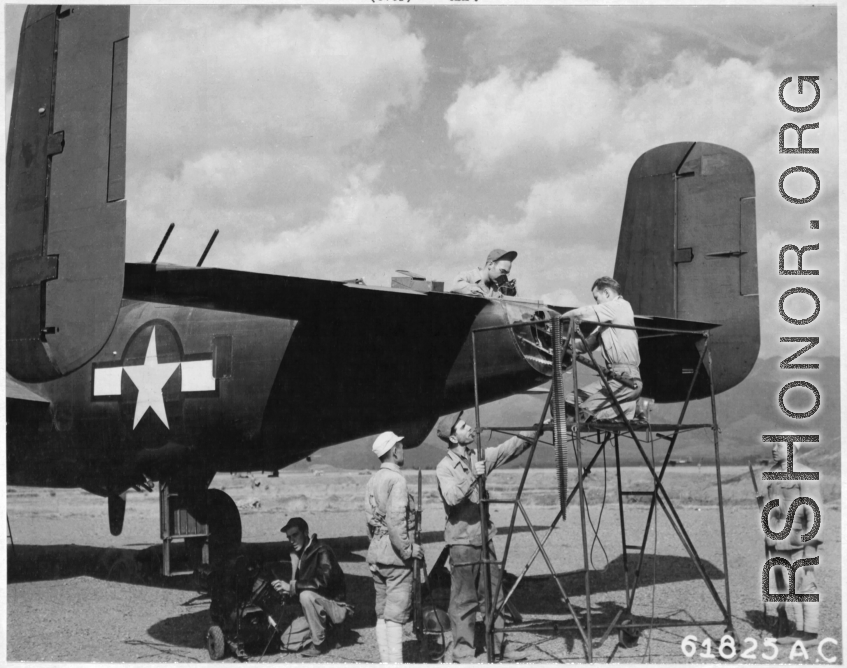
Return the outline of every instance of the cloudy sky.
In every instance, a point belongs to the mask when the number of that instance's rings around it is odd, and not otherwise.
[[[761,305],[764,332],[781,325],[775,303],[788,284],[776,278],[778,249],[785,243],[821,243],[821,252],[806,267],[820,268],[821,327],[812,334],[837,337],[837,158],[836,31],[835,8],[760,7],[368,6],[289,6],[136,6],[131,12],[127,180],[129,261],[149,261],[171,220],[177,225],[161,261],[194,264],[215,227],[222,230],[206,265],[329,279],[364,278],[367,283],[387,285],[396,269],[409,269],[446,282],[459,270],[478,265],[493,246],[519,250],[514,272],[521,294],[571,305],[589,300],[592,278],[613,271],[627,176],[633,161],[652,147],[675,141],[705,141],[725,145],[748,156],[756,172]],[[780,172],[795,163],[777,151],[777,130],[785,122],[820,123],[820,130],[806,133],[806,145],[822,147],[820,155],[801,156],[821,177],[822,189],[814,204],[799,208],[782,201],[776,188]],[[800,75],[819,75],[823,99],[812,113],[789,115],[776,98],[779,82]],[[6,81],[7,123],[21,8],[6,6]],[[775,336],[763,336],[763,355],[785,353]],[[801,174],[786,184],[798,194],[808,185]],[[821,219],[821,231],[809,233],[810,217]],[[785,90],[789,102],[801,100],[794,86]]]

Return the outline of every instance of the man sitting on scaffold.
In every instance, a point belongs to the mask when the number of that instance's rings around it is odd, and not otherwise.
[[[600,346],[606,369],[600,369],[606,380],[599,379],[578,390],[581,410],[585,420],[611,421],[622,418],[610,395],[609,389],[619,403],[626,419],[634,419],[636,412],[636,400],[640,397],[643,386],[639,372],[640,358],[636,330],[599,325],[585,340],[587,351],[579,337],[574,341],[575,353],[591,352]],[[611,277],[605,276],[596,280],[592,286],[592,294],[596,304],[584,306],[564,313],[561,317],[578,321],[582,319],[634,328],[634,314],[629,302],[622,297],[620,284]],[[571,393],[564,398],[572,413],[575,395]]]

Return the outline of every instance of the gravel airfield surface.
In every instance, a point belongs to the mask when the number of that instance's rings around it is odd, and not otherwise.
[[[210,623],[208,598],[197,593],[193,576],[161,577],[155,568],[160,549],[157,493],[129,493],[124,533],[116,538],[109,535],[106,500],[81,491],[18,487],[7,489],[7,506],[15,550],[7,543],[8,566],[6,656],[8,661],[123,662],[209,662],[204,638]],[[218,475],[212,485],[229,493],[241,508],[245,554],[263,564],[286,558],[287,547],[278,530],[289,516],[304,516],[318,536],[329,541],[347,574],[349,598],[355,606],[350,641],[318,658],[306,660],[297,654],[269,653],[262,662],[342,663],[379,661],[374,635],[373,588],[365,560],[363,497],[369,471],[323,470],[315,472],[280,472],[279,477]],[[632,622],[690,622],[678,627],[645,629],[633,648],[620,647],[615,632],[594,650],[594,661],[649,663],[712,662],[703,641],[710,636],[714,656],[724,628],[696,623],[722,616],[666,517],[660,511],[657,531],[650,530]],[[775,661],[763,660],[763,639],[769,637],[763,623],[760,580],[764,554],[759,517],[746,467],[725,467],[723,471],[731,605],[735,631],[754,663],[825,663],[813,648],[805,656],[782,645]],[[590,578],[595,644],[612,615],[625,602],[620,526],[613,466],[604,477],[602,467],[590,475],[586,487],[589,515],[599,532],[587,529],[592,562]],[[725,596],[725,572],[722,560],[714,468],[676,467],[667,471],[665,484],[722,600]],[[824,653],[842,663],[840,504],[831,497],[823,509],[821,564],[816,570],[821,603],[821,638],[833,638]],[[585,581],[578,503],[569,506],[567,520],[553,531],[546,546],[553,567],[579,616],[586,610]],[[535,559],[512,599],[526,621],[548,621],[572,628],[572,620],[543,559]],[[525,649],[530,662],[585,662],[584,644],[573,628],[512,633],[510,638]],[[543,536],[557,514],[555,472],[533,468],[522,501],[539,536]],[[430,567],[443,549],[443,513],[432,471],[424,472],[424,550]],[[506,569],[519,575],[536,549],[531,533],[519,518]],[[640,544],[647,516],[646,503],[625,504],[626,542]],[[494,499],[512,496],[522,471],[495,472],[489,486]],[[512,506],[495,505],[491,514],[500,531],[494,543],[502,557]],[[623,469],[624,488],[647,489],[650,483],[645,469]],[[423,659],[408,623],[404,651],[407,661]],[[686,660],[680,645],[687,634],[697,637],[696,655]],[[415,472],[407,471],[411,490],[416,488]]]

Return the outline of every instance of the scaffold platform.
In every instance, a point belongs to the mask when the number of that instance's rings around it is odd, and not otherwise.
[[[708,329],[695,333],[701,337],[700,356],[676,422],[652,423],[648,420],[628,419],[606,377],[593,358],[564,352],[580,350],[575,344],[579,341],[583,350],[589,349],[581,329],[571,320],[555,315],[532,325],[549,324],[552,346],[550,351],[552,374],[550,386],[538,423],[527,427],[481,425],[478,382],[476,371],[476,338],[495,327],[472,331],[477,434],[476,455],[479,462],[484,456],[481,434],[485,431],[513,435],[520,431],[535,433],[515,498],[490,498],[485,489],[485,476],[480,477],[480,509],[483,547],[481,559],[486,605],[485,632],[489,664],[494,662],[494,623],[499,616],[503,619],[506,631],[551,631],[556,634],[575,630],[581,637],[587,662],[593,662],[595,652],[613,632],[618,632],[618,646],[630,646],[638,641],[638,628],[653,627],[723,625],[729,634],[735,635],[732,623],[717,418]],[[721,599],[663,483],[679,433],[708,428],[713,434],[725,592]],[[661,509],[683,546],[719,610],[720,620],[669,620],[638,622],[632,619],[632,610],[651,527],[657,514],[657,508]],[[611,615],[592,612],[584,479],[608,445],[614,450],[623,565],[623,587],[627,602]],[[522,502],[522,496],[537,447],[544,433],[552,433],[556,462],[560,509],[544,535],[540,536]],[[583,558],[585,607],[581,614],[575,609],[545,545],[560,521],[566,520],[568,506],[578,494]],[[561,618],[514,623],[502,612],[531,566],[540,557],[544,561],[553,584],[558,588],[563,605]],[[620,420],[581,420],[576,362],[594,369],[612,400]],[[498,578],[496,587],[492,588],[491,567],[506,569],[517,518],[520,513],[537,548],[515,580],[501,596],[502,578]],[[623,438],[631,441],[652,478],[652,490],[627,490],[622,487],[620,450]],[[499,560],[490,552],[487,532],[489,507],[493,503],[513,506],[503,556]],[[701,369],[708,375],[712,421],[708,423],[685,423],[684,419]],[[631,496],[649,497],[648,515],[640,541],[627,542],[624,498]],[[660,465],[647,454],[643,441],[653,444],[655,437],[667,441],[667,450]],[[570,371],[573,378],[573,409],[569,415],[565,407],[564,375]],[[576,484],[568,491],[568,452],[572,447],[578,473]],[[655,327],[624,327],[630,329],[673,335],[677,330]],[[589,443],[597,447],[587,464],[583,465],[583,449]],[[505,327],[526,328],[528,323],[520,322]],[[562,323],[569,320],[568,332],[563,332]],[[677,332],[691,337],[691,329]],[[604,629],[595,640],[595,629]],[[604,327],[618,327],[608,323],[602,323]],[[636,564],[630,576],[630,563]]]

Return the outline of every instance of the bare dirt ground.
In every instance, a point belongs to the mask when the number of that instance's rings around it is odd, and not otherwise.
[[[124,533],[116,538],[109,534],[105,500],[78,490],[7,489],[8,512],[15,548],[8,547],[6,657],[9,661],[208,662],[204,641],[209,622],[208,599],[197,594],[191,575],[165,579],[154,571],[160,549],[157,493],[129,493]],[[365,560],[363,494],[369,472],[325,471],[320,475],[281,472],[279,477],[218,475],[212,485],[229,493],[242,510],[245,554],[263,563],[283,559],[288,549],[278,530],[290,515],[305,516],[319,536],[329,540],[348,578],[355,640],[315,660],[287,654],[265,655],[264,662],[376,662],[378,658],[374,635],[373,588]],[[711,661],[702,642],[711,636],[714,655],[724,626],[703,626],[696,622],[721,619],[721,613],[666,517],[660,512],[657,532],[650,531],[633,612],[634,623],[682,622],[678,627],[645,629],[634,648],[619,647],[615,633],[594,650],[594,661],[672,663],[683,662],[681,639],[690,634],[698,639],[696,661]],[[733,624],[742,644],[760,664],[767,634],[763,622],[760,579],[764,555],[759,516],[746,467],[723,468],[729,580]],[[588,511],[598,535],[588,526],[588,546],[592,562],[589,574],[595,643],[617,608],[625,603],[620,526],[613,466],[605,477],[601,466],[587,481]],[[525,621],[556,620],[559,631],[517,632],[510,637],[528,650],[529,660],[543,662],[585,662],[584,644],[572,627],[572,620],[542,559],[535,560],[513,598]],[[714,468],[677,467],[666,474],[667,488],[719,594],[725,600],[726,572],[722,561]],[[840,503],[831,495],[823,511],[821,565],[816,571],[821,603],[821,636],[836,640],[823,651],[841,663],[842,652]],[[580,617],[585,612],[586,598],[578,504],[572,504],[546,544],[554,569]],[[531,471],[523,501],[536,532],[543,536],[557,512],[555,475],[550,469]],[[443,547],[443,514],[432,472],[424,472],[424,546],[428,564],[432,565]],[[532,534],[519,518],[506,569],[519,575],[535,549]],[[647,516],[646,503],[629,503],[624,507],[627,543],[640,543]],[[493,498],[505,498],[514,493],[521,471],[499,471],[489,480]],[[501,530],[494,543],[502,556],[511,507],[493,506],[493,519]],[[644,469],[624,469],[624,488],[647,489],[650,481]],[[780,647],[777,662],[824,663],[815,651],[790,657],[791,647]],[[411,627],[406,625],[406,660],[419,657]],[[408,472],[410,487],[415,487],[414,472]]]

